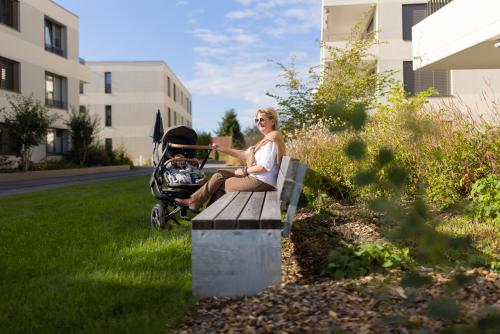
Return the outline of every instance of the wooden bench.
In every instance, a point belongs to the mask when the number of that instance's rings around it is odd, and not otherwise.
[[[192,219],[192,281],[193,295],[199,298],[213,296],[239,296],[256,294],[268,287],[281,284],[281,238],[289,236],[300,195],[307,167],[295,159],[285,156],[282,161],[278,177],[276,191],[262,192],[229,192]],[[281,208],[286,209],[286,220],[282,223]]]

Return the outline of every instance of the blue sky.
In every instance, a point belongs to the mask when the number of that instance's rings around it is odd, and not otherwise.
[[[80,56],[87,60],[164,60],[189,89],[193,98],[193,127],[198,130],[215,131],[225,111],[231,108],[236,110],[242,128],[253,125],[254,111],[261,106],[275,106],[275,101],[264,94],[269,91],[276,92],[275,85],[281,81],[278,66],[270,60],[288,64],[293,56],[298,68],[304,71],[309,67],[318,65],[320,57],[319,47],[321,11],[321,0],[145,0],[141,1],[123,0],[55,0],[61,5],[80,17]]]

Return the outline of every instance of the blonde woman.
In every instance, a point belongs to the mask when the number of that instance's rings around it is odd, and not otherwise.
[[[216,146],[215,149],[221,152],[235,157],[246,162],[246,166],[235,170],[220,170],[213,175],[207,183],[194,193],[188,199],[177,199],[176,201],[179,205],[188,207],[193,210],[198,210],[208,199],[212,202],[219,198],[226,192],[240,191],[241,192],[254,192],[275,190],[280,163],[282,158],[285,154],[285,146],[283,138],[278,128],[278,115],[275,109],[270,107],[258,109],[255,115],[255,123],[257,127],[265,137],[255,145],[245,150],[231,149],[223,149]]]

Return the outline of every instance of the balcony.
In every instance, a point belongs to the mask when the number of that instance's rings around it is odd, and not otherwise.
[[[500,0],[483,0],[479,6],[476,1],[464,0],[442,1],[435,0],[429,3],[431,15],[414,26],[412,30],[413,39],[412,43],[413,49],[414,70],[423,69],[427,70],[466,69],[500,69],[500,47],[498,47],[500,40]]]
[[[448,4],[454,0],[432,0],[427,3],[427,16],[432,15],[432,14]]]

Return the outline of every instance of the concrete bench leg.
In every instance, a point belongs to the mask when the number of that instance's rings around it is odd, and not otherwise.
[[[281,281],[281,231],[276,229],[266,229],[264,230],[192,230],[192,279],[193,297],[200,298],[214,296],[237,296],[254,295],[271,286],[279,285]]]

